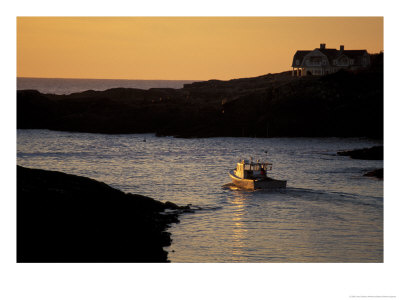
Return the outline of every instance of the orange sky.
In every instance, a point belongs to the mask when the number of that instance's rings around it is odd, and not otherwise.
[[[289,70],[295,50],[311,50],[318,47],[320,43],[326,43],[327,48],[338,48],[342,43],[346,49],[365,49],[372,54],[383,50],[383,17],[309,17],[205,17],[201,18],[187,17],[127,17],[123,18],[109,17],[17,17],[17,77],[77,78],[134,79],[206,80],[211,79],[228,79],[255,76]]]

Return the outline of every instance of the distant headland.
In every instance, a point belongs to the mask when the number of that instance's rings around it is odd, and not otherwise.
[[[185,138],[230,136],[263,137],[331,137],[329,136],[383,138],[383,53],[370,55],[369,67],[364,70],[341,70],[331,74],[315,76],[294,76],[292,71],[226,81],[212,80],[187,84],[182,89],[154,88],[147,90],[124,88],[115,88],[103,91],[88,91],[66,95],[44,94],[34,90],[17,90],[17,129],[46,129],[66,131],[104,133],[155,133],[160,136],[166,135]]]

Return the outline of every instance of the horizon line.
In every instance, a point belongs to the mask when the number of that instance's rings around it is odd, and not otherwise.
[[[215,78],[203,79],[129,79],[123,78],[125,79],[115,78],[82,78],[60,77],[45,77],[23,76],[16,76],[17,80],[19,78],[40,79],[66,79],[87,80],[121,80],[130,81],[134,80],[149,81],[206,81],[215,80],[226,81],[238,79],[249,78],[253,78],[262,76],[270,74],[278,74],[291,71],[290,69],[286,70],[285,70],[278,72],[271,73],[271,72],[253,76],[233,77],[229,79],[219,79]]]
[[[130,81],[134,80],[151,81],[202,81],[213,80],[211,79],[136,79],[116,78],[91,78],[73,77],[75,78],[69,77],[44,77],[26,76],[16,76],[17,79],[21,78],[38,79],[67,79],[86,80],[123,80]]]

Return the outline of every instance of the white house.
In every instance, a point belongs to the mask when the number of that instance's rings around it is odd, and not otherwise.
[[[343,45],[340,46],[340,50],[326,48],[324,44],[320,44],[320,47],[313,50],[298,50],[293,57],[292,68],[292,76],[320,75],[324,75],[336,72],[341,69],[354,70],[359,70],[368,68],[370,65],[370,56],[366,50],[345,50]]]

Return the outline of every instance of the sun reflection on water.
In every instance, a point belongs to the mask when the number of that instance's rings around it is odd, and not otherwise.
[[[240,260],[245,254],[245,249],[247,246],[247,242],[248,238],[247,235],[248,231],[243,220],[246,213],[246,198],[244,194],[238,190],[238,191],[234,192],[234,198],[230,201],[233,206],[232,223],[233,224],[232,229],[232,255]]]

